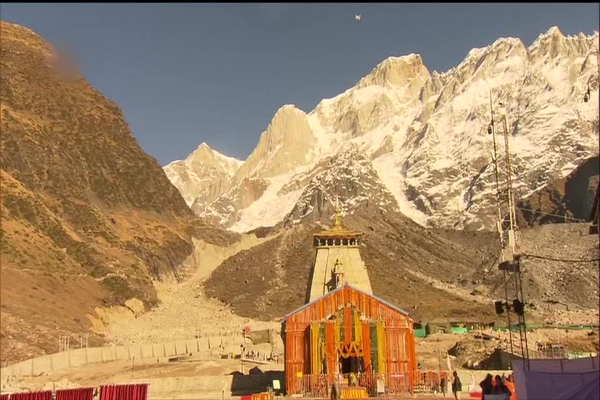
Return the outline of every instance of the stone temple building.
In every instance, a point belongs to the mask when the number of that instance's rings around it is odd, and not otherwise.
[[[412,392],[417,375],[417,366],[413,322],[407,312],[373,295],[367,269],[360,256],[362,233],[347,229],[342,226],[339,206],[336,210],[333,228],[314,234],[315,259],[308,293],[307,304],[285,316],[282,321],[282,334],[285,346],[285,361],[286,391],[288,395],[300,395],[318,397],[327,396],[334,381],[338,382],[343,398],[363,398],[380,393],[402,395]]]

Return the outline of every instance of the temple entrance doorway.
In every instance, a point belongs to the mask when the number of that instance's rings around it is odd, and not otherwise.
[[[354,356],[350,356],[346,358],[342,357],[339,358],[340,366],[340,372],[343,374],[358,373],[364,371],[363,365],[364,361],[363,362],[363,357]]]

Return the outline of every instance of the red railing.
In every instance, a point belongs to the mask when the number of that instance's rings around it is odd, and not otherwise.
[[[99,400],[147,400],[148,392],[148,384],[126,384],[124,385],[107,385],[96,388],[84,388],[55,390],[55,396],[56,400],[93,400],[95,391],[100,393]],[[42,392],[36,392],[5,394],[1,395],[0,400],[51,400],[53,397],[53,391],[46,391]]]

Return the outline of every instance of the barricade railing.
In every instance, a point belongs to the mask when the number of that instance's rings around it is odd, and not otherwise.
[[[410,397],[412,377],[410,373],[355,373],[356,379],[352,379],[350,374],[342,374],[331,376],[324,374],[308,374],[296,379],[296,390],[305,397],[329,397],[334,379],[337,379],[338,384],[341,389],[365,388],[369,396],[376,396],[379,394],[391,395],[402,398],[405,396]]]
[[[436,370],[425,371],[421,370],[422,371],[418,371],[415,381],[415,389],[414,389],[416,393],[432,393],[440,390],[440,383],[442,378],[446,378],[446,382],[448,382],[450,378],[450,374],[446,371],[442,371]]]

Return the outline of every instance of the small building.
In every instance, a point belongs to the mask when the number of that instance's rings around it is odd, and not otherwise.
[[[286,391],[288,395],[300,395],[327,396],[334,380],[339,380],[342,391],[347,390],[365,395],[373,395],[384,387],[386,395],[412,392],[417,374],[417,364],[413,322],[408,313],[373,295],[355,287],[346,284],[331,291],[285,316],[282,322],[282,334],[285,345],[285,365]],[[349,386],[352,379],[355,385]]]

